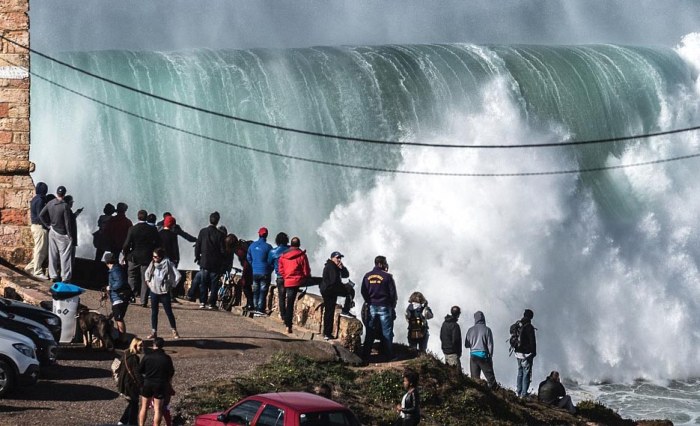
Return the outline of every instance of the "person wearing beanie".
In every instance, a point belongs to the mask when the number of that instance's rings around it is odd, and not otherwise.
[[[252,265],[253,273],[253,280],[252,284],[254,307],[254,314],[260,316],[267,315],[266,308],[266,299],[268,288],[271,282],[271,274],[273,269],[273,265],[269,260],[269,254],[273,247],[266,241],[268,234],[268,228],[262,227],[258,230],[259,239],[250,245],[247,252],[247,260]]]
[[[72,236],[76,234],[72,228],[73,217],[73,213],[69,205],[64,199],[67,192],[65,186],[59,186],[56,191],[56,198],[50,201],[44,206],[39,215],[39,218],[44,226],[49,229],[49,274],[51,279],[55,282],[61,281],[70,282],[72,278],[72,268],[74,252],[74,243]]]
[[[30,209],[31,223],[30,227],[33,239],[34,245],[32,261],[24,269],[38,278],[45,279],[49,278],[44,272],[43,265],[48,257],[48,229],[42,222],[39,216],[47,202],[46,198],[48,190],[47,184],[43,182],[39,182],[36,186],[36,194],[30,202]]]
[[[453,306],[450,311],[450,314],[446,316],[441,328],[440,335],[442,351],[444,355],[446,364],[452,366],[456,366],[461,373],[462,338],[461,335],[461,329],[458,323],[459,318],[461,314],[461,310],[459,306]]]
[[[532,324],[532,320],[534,316],[533,310],[525,309],[522,319],[519,321],[520,325],[519,342],[514,351],[516,359],[518,363],[517,386],[517,396],[522,397],[527,396],[531,381],[533,362],[536,352],[536,339],[535,332],[536,328]]]
[[[196,237],[184,231],[181,226],[177,222],[171,227],[171,231],[175,233],[178,236],[182,238],[191,243],[195,243],[197,239]],[[157,222],[156,226],[158,231],[162,230],[164,226],[165,220],[168,216],[173,216],[171,212],[164,212],[163,215],[163,219]]]

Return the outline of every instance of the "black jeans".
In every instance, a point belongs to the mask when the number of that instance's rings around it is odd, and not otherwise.
[[[284,301],[285,311],[284,322],[287,327],[292,327],[293,320],[294,314],[294,309],[296,298],[300,287],[294,287],[284,288],[283,286],[285,293],[285,303]]]
[[[138,391],[130,396],[130,400],[121,417],[119,421],[120,422],[127,425],[138,425],[139,401],[139,396]]]
[[[470,368],[471,378],[476,380],[480,378],[482,371],[486,378],[488,385],[492,389],[496,387],[496,381],[491,358],[483,358],[474,356],[470,356]]]
[[[332,336],[333,334],[335,310],[338,296],[345,296],[345,301],[342,310],[347,313],[352,307],[355,291],[353,287],[349,284],[345,284],[340,287],[335,287],[327,289],[323,296],[324,305],[323,336]]]

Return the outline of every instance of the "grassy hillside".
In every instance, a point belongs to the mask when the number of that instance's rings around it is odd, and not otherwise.
[[[351,408],[364,425],[391,425],[397,416],[394,408],[400,401],[403,394],[401,374],[404,368],[412,368],[420,374],[420,386],[423,416],[422,425],[504,425],[517,424],[540,425],[585,424],[623,425],[670,425],[665,421],[652,421],[636,422],[623,419],[612,410],[592,401],[584,401],[577,404],[578,414],[574,417],[564,411],[542,404],[531,398],[519,399],[511,390],[501,389],[491,391],[480,381],[475,381],[431,356],[424,356],[398,364],[351,368],[336,362],[320,362],[295,354],[279,353],[267,364],[260,366],[251,374],[245,377],[218,381],[204,386],[192,388],[177,407],[178,421],[189,422],[198,414],[223,410],[247,395],[276,391],[306,391],[313,392],[320,383],[329,383],[333,390],[333,399]]]

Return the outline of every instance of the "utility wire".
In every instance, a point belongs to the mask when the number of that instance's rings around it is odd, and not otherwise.
[[[515,177],[561,175],[587,173],[630,168],[666,163],[700,157],[700,153],[636,163],[611,166],[605,166],[582,169],[508,173],[457,173],[403,170],[346,164],[283,154],[277,152],[255,148],[200,134],[155,120],[132,112],[86,95],[51,80],[33,72],[29,73],[37,78],[71,93],[96,103],[105,107],[159,126],[209,141],[275,157],[328,166],[384,173],[409,175],[455,177]],[[11,65],[15,65],[4,58],[2,59]]]
[[[511,149],[534,148],[545,148],[596,144],[609,143],[649,138],[700,130],[700,126],[695,126],[665,131],[645,133],[636,135],[576,141],[566,141],[547,143],[519,144],[506,145],[502,144],[486,145],[435,144],[420,142],[393,141],[347,136],[311,131],[267,123],[206,109],[181,102],[138,89],[80,68],[19,43],[0,34],[1,39],[55,63],[102,81],[145,96],[178,106],[224,118],[276,130],[325,138],[373,144],[400,146],[413,146],[439,148],[484,149]]]

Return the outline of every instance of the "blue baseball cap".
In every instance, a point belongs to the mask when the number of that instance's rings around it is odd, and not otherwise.
[[[335,251],[331,253],[330,257],[331,259],[337,257],[343,258],[344,256],[343,254],[338,251]]]

